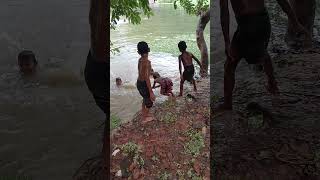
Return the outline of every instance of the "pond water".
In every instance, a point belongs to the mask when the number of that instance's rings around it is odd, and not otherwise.
[[[0,5],[0,21],[7,25],[1,27],[0,38],[1,55],[0,60],[0,175],[22,175],[31,176],[35,180],[58,180],[72,179],[72,175],[84,160],[101,151],[101,136],[104,128],[98,128],[105,118],[104,114],[96,105],[84,81],[82,73],[89,47],[89,27],[88,18],[89,2],[77,0],[66,1],[62,0],[51,1],[33,0],[1,0]],[[20,75],[17,66],[17,54],[24,49],[35,51],[39,64],[38,72],[36,77],[26,78]]]
[[[139,57],[136,46],[139,41],[145,41],[149,44],[150,48],[149,58],[155,71],[159,72],[161,76],[172,78],[174,85],[174,94],[179,93],[179,79],[178,56],[180,53],[177,46],[178,42],[182,40],[186,41],[188,47],[187,50],[191,52],[200,60],[200,53],[197,47],[196,40],[196,36],[195,32],[199,17],[188,15],[182,8],[175,10],[172,4],[160,4],[152,4],[154,15],[148,19],[144,17],[140,25],[136,25],[129,24],[122,20],[114,31],[111,32],[111,39],[115,47],[119,48],[120,52],[112,55],[110,59],[110,105],[111,113],[116,115],[123,121],[131,120],[134,114],[140,110],[141,106],[141,98],[135,86],[138,73],[137,64]],[[120,77],[124,83],[124,87],[118,89],[115,84],[115,78]],[[161,102],[167,98],[159,96],[159,88],[154,91],[157,98],[156,102]],[[208,23],[205,33],[207,44],[209,50],[209,25]],[[186,83],[185,88],[191,88],[190,83]],[[196,66],[196,76],[198,76],[199,70]]]

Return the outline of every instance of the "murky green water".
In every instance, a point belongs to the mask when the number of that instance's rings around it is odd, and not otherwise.
[[[182,40],[186,41],[188,48],[187,50],[191,52],[200,59],[200,53],[197,47],[196,40],[196,28],[199,17],[188,15],[182,8],[175,10],[172,4],[153,4],[152,7],[155,14],[150,19],[144,18],[140,25],[133,25],[123,21],[120,22],[116,30],[111,32],[111,39],[115,46],[120,49],[120,53],[111,56],[110,63],[110,83],[111,91],[110,103],[111,113],[115,114],[125,121],[130,120],[135,113],[141,108],[141,100],[142,100],[135,87],[135,83],[137,78],[137,64],[139,56],[137,52],[136,46],[139,41],[145,41],[149,44],[151,51],[149,55],[154,70],[159,72],[163,76],[171,78],[174,84],[174,93],[178,93],[179,80],[178,57],[180,53],[177,46],[178,42]],[[120,76],[125,83],[125,84],[130,87],[119,89],[115,86],[115,78]],[[207,44],[209,50],[209,23],[205,33]],[[159,96],[158,88],[155,92],[158,103],[165,98]],[[189,88],[188,83],[185,88]],[[196,73],[200,72],[197,68]]]

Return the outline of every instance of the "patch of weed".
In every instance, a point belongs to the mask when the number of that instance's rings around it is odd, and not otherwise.
[[[163,102],[162,106],[163,108],[167,108],[171,109],[176,107],[176,101],[172,100],[167,100]]]
[[[176,172],[176,176],[177,175],[179,180],[182,179],[180,180],[184,179],[184,174],[181,170],[177,170]]]
[[[248,122],[248,126],[252,128],[258,128],[262,126],[263,124],[263,114],[261,113],[257,113],[249,117]]]
[[[202,133],[194,131],[192,129],[188,131],[187,134],[188,135],[190,139],[186,144],[184,147],[186,153],[190,154],[195,157],[199,155],[202,148],[205,147],[204,139],[202,135]]]
[[[118,128],[120,125],[121,119],[117,116],[113,114],[111,114],[110,117],[110,129],[112,130]]]
[[[153,155],[152,158],[153,161],[155,162],[159,161],[158,157],[155,155]]]
[[[159,177],[160,180],[168,180],[171,176],[171,174],[166,172],[164,172],[160,174]]]
[[[202,180],[202,178],[196,175],[195,172],[191,169],[189,169],[189,171],[187,173],[189,179],[194,180]]]
[[[171,123],[176,121],[177,119],[177,115],[173,113],[169,112],[165,112],[163,116],[161,117],[161,121],[165,122],[166,123]]]
[[[133,158],[134,162],[138,164],[140,167],[144,166],[144,160],[140,155],[141,151],[142,153],[140,146],[132,142],[129,142],[121,146],[121,149],[124,155],[129,157],[132,158]]]

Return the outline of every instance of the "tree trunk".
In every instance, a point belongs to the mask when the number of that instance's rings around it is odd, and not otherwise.
[[[90,33],[91,48],[93,51],[95,56],[99,62],[107,62],[107,56],[108,58],[107,52],[109,52],[107,42],[109,42],[107,39],[107,30],[109,30],[109,26],[106,25],[109,20],[107,16],[108,16],[109,9],[107,4],[107,0],[91,0],[90,3],[89,19],[90,27]]]
[[[314,20],[315,19],[316,1],[314,0],[289,0],[292,8],[293,8],[293,10],[296,14],[299,22],[303,25],[310,35],[309,37],[298,37],[296,33],[297,32],[294,26],[293,27],[293,22],[294,20],[290,18],[288,20],[288,26],[286,38],[286,42],[287,42],[289,46],[294,46],[307,47],[312,45],[313,30]]]
[[[200,14],[200,18],[197,26],[196,33],[196,38],[198,47],[201,53],[201,61],[202,67],[200,71],[201,78],[202,77],[204,77],[208,75],[208,68],[209,64],[208,57],[208,50],[206,42],[204,36],[204,31],[206,26],[210,19],[210,12],[208,9],[207,11]]]

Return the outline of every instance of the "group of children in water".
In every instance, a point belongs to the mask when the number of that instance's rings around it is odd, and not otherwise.
[[[167,96],[174,97],[174,93],[172,92],[173,88],[173,81],[169,78],[160,76],[160,74],[152,69],[150,60],[149,60],[148,56],[150,49],[147,43],[143,41],[140,41],[137,46],[138,52],[141,56],[138,62],[138,76],[136,85],[138,90],[140,94],[143,98],[142,107],[142,122],[148,122],[153,120],[153,116],[149,113],[149,109],[153,106],[153,102],[155,101],[155,96],[152,89],[159,88],[160,86],[160,94]],[[183,41],[178,42],[178,47],[181,53],[179,56],[179,61],[180,85],[180,91],[179,96],[183,96],[183,85],[186,80],[193,84],[194,91],[197,91],[196,83],[193,77],[195,72],[193,62],[194,59],[199,65],[201,67],[200,61],[190,52],[186,51],[187,47],[186,43]],[[121,78],[117,78],[116,81],[117,86],[121,86],[122,82]],[[152,86],[150,79],[151,75],[153,77],[154,81]],[[182,73],[182,64],[185,70]]]

